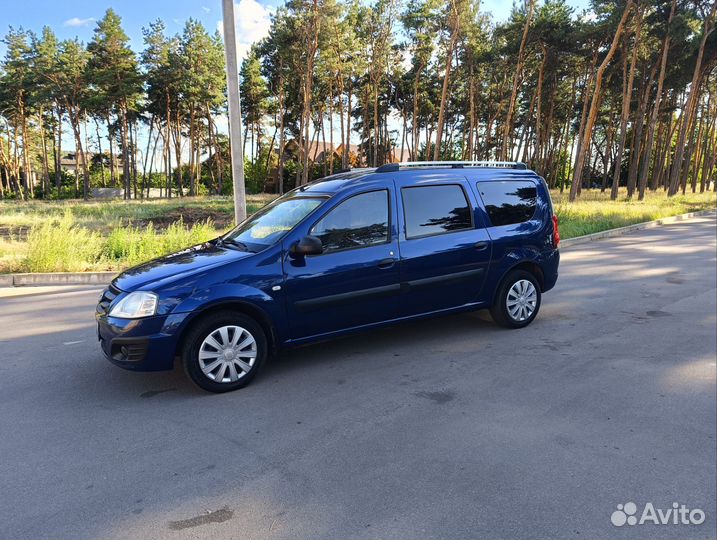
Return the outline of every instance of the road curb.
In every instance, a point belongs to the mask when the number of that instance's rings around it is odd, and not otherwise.
[[[117,275],[117,272],[82,272],[78,273],[66,272],[61,272],[57,273],[24,273],[0,275],[0,287],[42,286],[63,285],[80,285],[85,284],[104,285],[110,282],[113,277]]]
[[[85,284],[104,285],[110,282],[117,272],[82,272],[78,273],[66,272],[58,273],[24,273],[0,275],[0,287],[42,286],[63,285],[80,285]],[[652,221],[639,223],[615,229],[611,229],[588,235],[562,240],[559,248],[564,249],[598,240],[620,236],[630,232],[646,229],[683,221],[693,218],[715,214],[715,210],[703,210],[705,211],[693,212],[659,219]]]
[[[591,234],[563,240],[559,243],[561,249],[569,248],[573,246],[603,239],[617,237],[635,231],[642,230],[684,221],[692,218],[706,216],[715,214],[716,210],[702,210],[704,211],[693,212],[662,218],[656,220],[634,224],[623,227],[607,230]]]

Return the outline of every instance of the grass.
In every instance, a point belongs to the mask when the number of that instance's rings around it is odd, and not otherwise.
[[[166,200],[90,202],[72,201],[42,202],[0,201],[0,273],[17,272],[47,272],[101,270],[122,270],[158,256],[176,251],[215,237],[231,227],[233,213],[232,200],[223,196]],[[617,201],[610,201],[609,194],[596,191],[583,191],[579,200],[572,204],[567,202],[567,194],[552,193],[555,209],[560,219],[561,237],[565,239],[687,212],[715,208],[717,195],[713,192],[668,198],[661,192],[647,194],[644,201],[628,200],[622,191]],[[272,195],[253,195],[248,197],[248,212],[253,213],[276,196]]]
[[[120,200],[87,202],[74,200],[21,202],[15,201],[0,201],[0,234],[13,229],[21,235],[29,229],[53,218],[57,219],[69,213],[78,226],[106,233],[113,228],[131,223],[143,222],[181,215],[193,217],[197,215],[202,219],[210,218],[218,222],[225,221],[230,222],[233,214],[233,206],[232,199],[228,197],[186,197],[184,198],[124,201]],[[247,195],[247,209],[249,213],[255,212],[276,196],[271,194]]]
[[[661,191],[647,193],[643,201],[626,199],[626,192],[621,192],[617,201],[611,201],[608,193],[601,193],[595,190],[589,191],[584,190],[578,201],[572,204],[568,202],[568,194],[555,192],[552,195],[555,211],[559,217],[561,237],[566,239],[611,229],[685,213],[716,208],[717,194],[712,192],[681,195],[669,198]]]

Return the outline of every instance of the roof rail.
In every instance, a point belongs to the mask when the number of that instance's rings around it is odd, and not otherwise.
[[[471,167],[527,169],[526,164],[521,162],[499,161],[419,161],[415,162],[391,163],[380,166],[375,171],[380,173],[387,172],[396,172],[404,168],[419,168],[424,167],[429,168],[434,167],[466,168]]]

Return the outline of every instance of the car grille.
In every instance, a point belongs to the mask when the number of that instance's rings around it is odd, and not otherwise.
[[[103,315],[107,315],[109,312],[110,306],[113,300],[119,295],[121,291],[114,286],[110,285],[103,293],[97,306],[96,310],[98,314]]]

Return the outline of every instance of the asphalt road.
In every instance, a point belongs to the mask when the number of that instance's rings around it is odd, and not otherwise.
[[[419,322],[289,352],[268,366],[250,387],[231,394],[211,395],[193,388],[180,371],[142,375],[121,370],[104,361],[96,342],[93,313],[99,289],[16,289],[0,291],[0,538],[487,538],[714,538],[716,494],[716,230],[713,216],[565,249],[557,289],[545,295],[539,318],[527,329],[512,331],[496,328],[484,315],[469,314]],[[610,517],[618,505],[629,501],[667,510],[675,502],[705,511],[703,525],[611,525]]]

